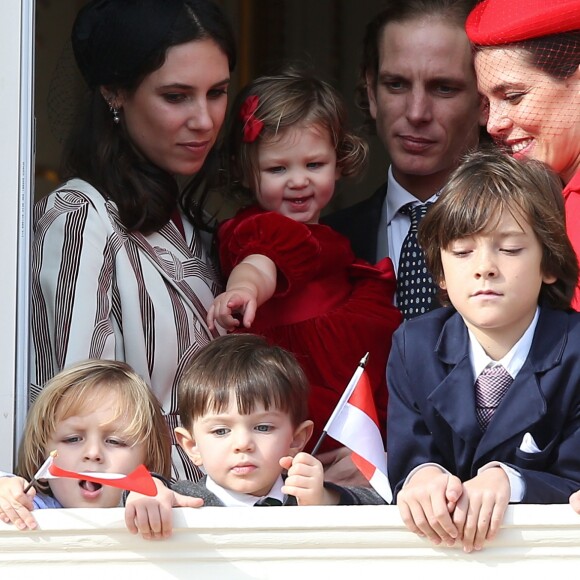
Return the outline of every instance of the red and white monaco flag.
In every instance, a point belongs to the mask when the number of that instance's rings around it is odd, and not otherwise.
[[[392,503],[392,493],[387,474],[387,461],[382,438],[379,430],[377,413],[368,376],[363,368],[356,378],[356,382],[348,399],[342,404],[342,408],[338,409],[342,399],[329,420],[325,429],[330,436],[352,450],[352,460],[372,486],[388,503]]]
[[[77,472],[65,470],[58,467],[54,463],[55,452],[52,452],[47,459],[35,475],[35,479],[45,479],[68,478],[77,479],[91,482],[135,492],[150,496],[157,496],[157,488],[150,473],[144,465],[138,466],[134,471],[127,475],[122,474],[99,472]]]

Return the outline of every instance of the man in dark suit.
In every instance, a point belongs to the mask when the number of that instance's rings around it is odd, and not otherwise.
[[[418,205],[433,201],[464,153],[477,146],[480,126],[485,120],[477,88],[470,45],[464,30],[465,18],[474,4],[474,0],[391,0],[367,27],[364,44],[359,101],[368,114],[391,159],[387,180],[370,198],[347,209],[334,213],[322,221],[350,238],[355,255],[373,263],[389,255],[398,271],[401,246],[410,226],[410,217],[399,211],[409,204]]]

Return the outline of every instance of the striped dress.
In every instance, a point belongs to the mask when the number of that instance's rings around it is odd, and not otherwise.
[[[184,219],[185,240],[172,222],[150,235],[127,231],[120,221],[116,206],[83,180],[73,179],[36,204],[34,215],[34,234],[31,271],[31,401],[48,380],[68,364],[89,358],[112,359],[126,362],[148,382],[161,404],[171,430],[178,424],[176,383],[192,355],[217,335],[206,327],[206,313],[215,295],[221,291],[218,275],[209,258],[209,242]],[[202,475],[173,441],[173,477],[195,481]]]

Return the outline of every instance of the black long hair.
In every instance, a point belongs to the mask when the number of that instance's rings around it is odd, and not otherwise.
[[[203,214],[203,205],[218,175],[219,157],[214,146],[199,171],[180,192],[178,184],[173,176],[147,159],[135,147],[122,124],[114,124],[108,106],[100,92],[100,88],[96,86],[90,89],[85,107],[65,146],[61,171],[65,178],[78,177],[88,182],[117,205],[121,221],[127,229],[147,234],[158,230],[168,222],[177,202],[185,214],[198,228],[208,229]],[[109,86],[112,91],[122,90],[130,94],[134,92],[146,76],[164,65],[167,51],[170,47],[196,40],[212,39],[227,56],[230,72],[236,65],[236,51],[233,30],[221,10],[212,0],[183,0],[183,5],[164,42],[129,75]]]

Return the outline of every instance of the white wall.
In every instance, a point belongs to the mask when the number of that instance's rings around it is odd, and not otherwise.
[[[24,533],[0,522],[0,577],[53,579],[133,578],[162,580],[171,578],[218,579],[256,578],[282,580],[352,580],[446,578],[500,580],[506,578],[574,578],[580,569],[580,518],[568,505],[548,506],[525,505],[510,507],[497,539],[482,551],[466,555],[458,548],[435,548],[405,529],[395,506],[267,508],[229,508],[175,509],[175,534],[168,540],[151,542],[129,534],[124,527],[122,509],[44,510],[35,513],[42,530]]]
[[[30,53],[21,51],[22,28],[32,35],[33,0],[3,0],[0,21],[0,116],[1,120],[0,143],[0,166],[2,201],[0,216],[0,246],[2,250],[2,271],[0,277],[0,468],[11,469],[14,442],[15,408],[15,393],[17,381],[22,392],[26,390],[26,351],[17,347],[18,341],[25,343],[27,338],[18,330],[18,319],[26,320],[28,295],[26,278],[19,284],[18,273],[23,262],[27,271],[26,242],[28,235],[29,213],[25,203],[30,194],[29,189],[31,183],[32,157],[29,147],[32,142],[32,91],[29,85],[32,78],[32,63],[22,62]],[[21,120],[25,121],[25,138],[21,139]],[[19,247],[24,251],[18,256]]]

